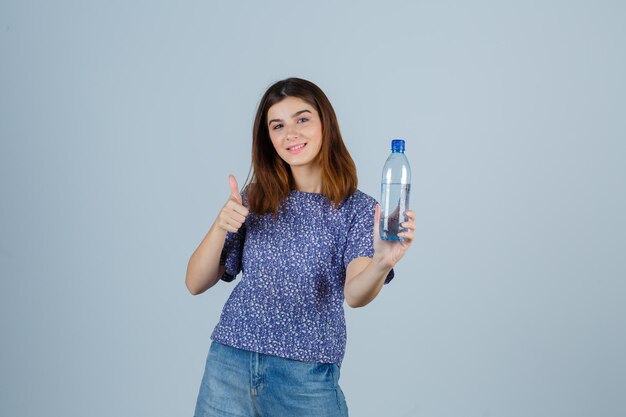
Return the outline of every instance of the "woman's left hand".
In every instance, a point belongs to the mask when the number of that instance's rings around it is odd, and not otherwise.
[[[412,210],[407,210],[405,213],[409,220],[400,225],[408,230],[397,235],[406,241],[385,241],[380,238],[379,224],[380,222],[380,204],[376,205],[374,224],[374,257],[387,266],[392,267],[401,259],[413,241],[415,229],[415,216]]]

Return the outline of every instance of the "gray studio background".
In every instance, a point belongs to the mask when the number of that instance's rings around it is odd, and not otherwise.
[[[212,329],[233,285],[223,283],[197,298],[188,294],[184,284],[187,261],[229,195],[228,173],[243,182],[249,170],[251,125],[260,94],[274,81],[296,75],[320,84],[334,104],[346,143],[359,168],[360,189],[378,198],[381,171],[392,137],[405,137],[414,177],[412,203],[418,217],[417,240],[397,270],[397,277],[366,309],[348,310],[348,348],[341,379],[352,416],[496,417],[561,416],[617,417],[626,415],[626,262],[626,167],[626,6],[621,1],[473,1],[317,2],[0,1],[0,416],[192,416]]]

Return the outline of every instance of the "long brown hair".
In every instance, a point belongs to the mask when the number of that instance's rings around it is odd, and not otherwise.
[[[289,78],[272,84],[262,97],[257,110],[253,128],[252,155],[252,173],[247,188],[247,197],[250,210],[256,214],[277,213],[280,205],[295,187],[290,167],[276,152],[270,138],[267,122],[267,114],[270,107],[288,97],[300,98],[315,108],[320,117],[322,126],[322,145],[316,160],[322,167],[322,194],[337,207],[343,199],[354,193],[357,187],[356,167],[343,141],[334,109],[327,97],[319,87],[307,80],[296,78]]]

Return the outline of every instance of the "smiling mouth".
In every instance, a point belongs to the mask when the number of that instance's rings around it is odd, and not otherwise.
[[[306,143],[304,143],[291,147],[287,148],[288,151],[295,151],[301,149],[307,145]]]

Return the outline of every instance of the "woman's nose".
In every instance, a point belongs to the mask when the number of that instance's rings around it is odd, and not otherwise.
[[[288,140],[293,140],[298,138],[298,130],[296,125],[287,125],[285,131],[285,139]]]

